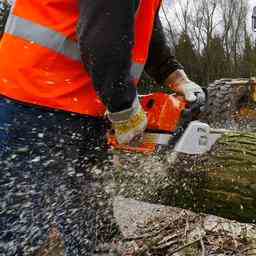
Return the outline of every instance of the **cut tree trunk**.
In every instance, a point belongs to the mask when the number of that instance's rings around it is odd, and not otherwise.
[[[183,256],[187,255],[196,256],[200,255],[223,256],[225,255],[234,256],[256,255],[256,249],[255,244],[256,240],[256,225],[250,224],[245,224],[229,220],[212,215],[196,214],[190,211],[165,206],[146,203],[120,197],[114,199],[114,211],[117,223],[118,223],[128,250],[134,253],[128,254],[133,256],[140,255],[154,255],[163,256],[170,255]]]
[[[209,153],[197,156],[192,156],[179,154],[175,163],[170,162],[170,153],[166,152],[162,155],[145,157],[145,156],[119,154],[115,160],[117,168],[116,175],[116,179],[119,194],[124,196],[155,203],[179,207],[216,215],[245,222],[250,222],[252,223],[256,221],[256,134],[252,133],[227,133],[216,144]]]
[[[240,130],[247,131],[255,131],[256,119],[256,82],[255,78],[245,79],[239,78],[234,79],[223,79],[217,80],[210,84],[207,88],[207,99],[206,110],[201,116],[203,120],[212,126],[217,127],[226,127],[224,128],[236,127]]]

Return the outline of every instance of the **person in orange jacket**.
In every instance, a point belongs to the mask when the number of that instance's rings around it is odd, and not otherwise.
[[[33,255],[44,244],[52,227],[57,227],[64,241],[66,255],[92,255],[95,248],[96,233],[106,234],[109,241],[111,235],[106,233],[96,221],[98,212],[102,213],[100,223],[108,222],[112,215],[104,188],[100,182],[105,172],[92,166],[105,166],[109,163],[106,149],[104,113],[106,113],[114,128],[117,139],[120,143],[128,143],[145,130],[147,123],[147,118],[138,99],[136,86],[144,69],[158,82],[166,85],[183,94],[188,101],[205,101],[205,96],[200,86],[189,80],[182,67],[171,54],[165,40],[158,12],[161,4],[160,0],[109,1],[97,0],[85,0],[81,1],[65,0],[60,1],[52,0],[44,1],[16,0],[12,8],[0,46],[0,166],[2,174],[0,178],[0,216],[0,255]],[[108,213],[104,214],[103,207]]]

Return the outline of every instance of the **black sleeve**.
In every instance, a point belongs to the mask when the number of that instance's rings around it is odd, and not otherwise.
[[[134,36],[134,2],[130,0],[80,0],[79,6],[80,10],[80,15],[78,29],[78,37],[82,60],[93,80],[94,86],[99,96],[107,107],[109,111],[114,112],[123,110],[131,106],[136,94],[136,90],[130,78],[131,55],[132,51]]]
[[[155,19],[154,28],[151,41],[148,59],[145,67],[145,71],[153,78],[155,79],[157,83],[163,83],[171,73],[178,69],[183,69],[183,66],[176,60],[175,56],[171,54],[171,50],[167,44],[164,33],[161,21],[158,14]]]

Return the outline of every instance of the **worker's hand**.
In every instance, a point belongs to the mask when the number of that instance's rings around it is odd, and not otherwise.
[[[206,96],[202,88],[198,85],[190,80],[189,80],[187,76],[183,70],[177,70],[171,74],[168,78],[168,83],[170,86],[174,91],[183,95],[187,101],[191,103],[196,102],[203,105],[204,104],[206,100]]]
[[[108,117],[111,122],[112,122],[112,126],[115,132],[115,136],[119,144],[128,144],[136,139],[142,135],[147,125],[147,118],[146,114],[143,110],[138,99],[138,97],[136,97],[131,108],[123,111],[112,113],[108,112]]]
[[[191,81],[189,82],[179,86],[180,93],[182,93],[187,101],[191,103],[196,102],[201,103],[199,104],[204,104],[206,99],[205,93],[204,92],[200,86],[195,83]]]

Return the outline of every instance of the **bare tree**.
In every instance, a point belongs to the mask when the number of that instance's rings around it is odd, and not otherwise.
[[[168,21],[169,27],[167,35],[174,42],[173,47],[178,41],[177,37],[187,35],[192,43],[195,51],[198,58],[197,63],[202,66],[204,79],[205,83],[208,84],[211,80],[218,79],[215,74],[216,58],[215,54],[216,48],[216,42],[218,42],[219,48],[223,55],[222,61],[225,61],[225,69],[223,66],[223,76],[239,75],[239,62],[243,53],[245,38],[247,36],[246,25],[246,20],[248,13],[248,0],[181,0],[176,2],[175,6],[171,8],[165,7],[166,12],[165,17]],[[223,52],[220,48],[223,47]]]
[[[167,7],[164,5],[162,5],[160,10],[163,17],[164,21],[166,25],[164,28],[167,41],[171,48],[175,49],[177,44],[178,33],[177,32],[177,28],[171,23],[167,13],[168,7]]]
[[[206,61],[206,63],[200,63],[204,64],[205,74],[205,81],[208,85],[210,79],[210,75],[212,67],[211,62],[212,59],[211,44],[212,41],[216,32],[216,29],[219,23],[217,16],[218,7],[217,0],[212,0],[208,1],[204,0],[193,0],[193,11],[191,17],[191,24],[190,35],[193,42],[196,42],[197,51],[201,52],[201,48],[203,48]]]
[[[245,35],[246,18],[248,13],[248,4],[247,0],[218,0],[221,7],[222,12],[223,32],[222,34],[227,60],[230,64],[230,67],[232,67],[231,63],[234,62],[234,74],[236,74],[238,69],[238,62],[239,54],[241,54],[241,49],[243,48]],[[230,72],[232,75],[232,70]]]

